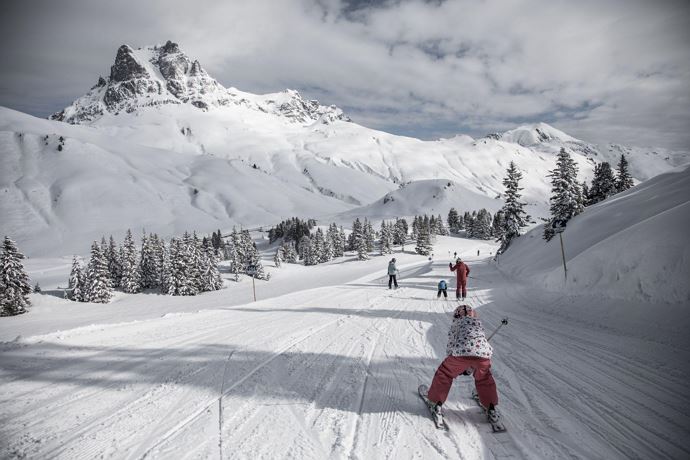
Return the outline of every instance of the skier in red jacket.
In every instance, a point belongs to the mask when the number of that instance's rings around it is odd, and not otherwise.
[[[449,262],[449,267],[451,271],[456,271],[457,273],[456,296],[459,301],[462,293],[462,300],[464,301],[466,297],[466,290],[467,278],[470,272],[469,266],[463,262],[458,257],[455,265]]]

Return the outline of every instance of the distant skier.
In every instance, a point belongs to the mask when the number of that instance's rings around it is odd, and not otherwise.
[[[462,300],[464,301],[466,297],[466,290],[467,278],[470,272],[470,268],[458,257],[455,265],[449,262],[449,267],[451,271],[456,271],[457,273],[456,295],[456,299],[460,300],[462,293]]]
[[[438,414],[442,414],[441,407],[446,400],[452,385],[453,379],[462,374],[469,375],[474,374],[476,391],[481,405],[486,409],[488,418],[491,423],[497,423],[500,419],[495,407],[498,403],[497,388],[490,369],[491,365],[492,348],[486,339],[485,332],[475,310],[466,305],[461,305],[454,311],[454,318],[448,336],[449,338],[446,351],[447,356],[436,371],[427,395],[428,399],[435,405],[434,411]]]
[[[480,254],[480,250],[478,248],[477,252],[477,256],[481,255]]]
[[[396,266],[396,259],[392,258],[388,265],[388,271],[389,279],[388,286],[389,284],[389,289],[393,289],[392,288],[393,282],[397,290],[398,286],[397,279],[398,270]]]
[[[437,298],[441,298],[440,297],[442,293],[447,301],[448,294],[447,296],[447,284],[445,280],[441,280],[438,284],[438,289]]]

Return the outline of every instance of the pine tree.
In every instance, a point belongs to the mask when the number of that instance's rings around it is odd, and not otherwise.
[[[236,246],[232,238],[229,242],[225,244],[224,251],[224,259],[229,262],[230,271],[235,274],[236,280],[240,271],[240,266],[237,253]]]
[[[108,269],[106,256],[98,243],[94,241],[91,248],[91,255],[89,263],[86,270],[83,293],[82,297],[84,301],[98,303],[108,303],[112,296],[112,287],[109,270]]]
[[[376,236],[370,221],[365,218],[363,229],[363,234],[365,242],[367,252],[373,252],[374,248]]]
[[[338,252],[337,256],[340,257],[344,256],[345,246],[347,240],[346,239],[346,235],[343,226],[341,225],[338,230],[339,236],[339,245]]]
[[[85,276],[82,264],[76,255],[73,258],[72,266],[68,282],[68,288],[70,292],[67,297],[72,300],[81,302],[84,301],[84,280]]]
[[[589,195],[587,200],[588,204],[595,204],[608,198],[617,192],[614,174],[608,162],[603,162],[596,165],[594,171],[594,175],[591,186],[589,190]]]
[[[319,229],[318,227],[317,232],[322,240],[322,248],[321,255],[319,259],[319,263],[324,263],[330,261],[333,257],[333,248],[330,240],[323,232],[320,227]]]
[[[326,238],[330,245],[332,258],[338,257],[342,257],[344,253],[344,241],[343,236],[335,223],[332,223],[329,227]]]
[[[256,250],[250,253],[250,258],[248,264],[248,266],[252,268],[252,276],[257,279],[268,280],[269,278],[265,272],[262,262],[261,262],[259,253]]]
[[[368,254],[366,238],[364,234],[360,234],[355,241],[355,249],[357,253],[358,260],[369,260],[369,254]]]
[[[492,237],[497,241],[503,241],[505,233],[505,219],[504,215],[503,210],[499,210],[494,216],[492,227]]]
[[[394,239],[393,243],[396,245],[400,245],[402,250],[404,251],[404,245],[406,241],[407,237],[408,229],[408,225],[405,219],[401,218],[402,219],[396,219],[394,234]]]
[[[577,180],[577,176],[578,170],[575,162],[564,148],[561,148],[556,160],[556,168],[550,172],[552,191],[550,199],[550,204],[551,220],[545,225],[544,232],[544,238],[550,240],[554,234],[551,225],[554,221],[566,222],[583,210],[583,203],[581,187]]]
[[[190,268],[188,274],[191,285],[195,288],[196,292],[194,295],[201,292],[203,283],[202,277],[203,267],[203,258],[201,242],[195,231],[189,237],[187,231],[183,237],[183,242],[186,248],[187,263]]]
[[[437,234],[443,236],[447,236],[449,233],[443,222],[443,220],[440,214],[439,214],[436,219],[437,230]]]
[[[283,253],[283,249],[282,247],[278,247],[274,256],[274,265],[276,268],[280,268],[284,257]]]
[[[475,238],[476,228],[476,211],[473,211],[470,215],[469,211],[464,218],[466,234],[466,238]]]
[[[284,242],[281,247],[282,261],[289,263],[297,263],[298,255],[295,249],[294,242]]]
[[[460,216],[455,208],[451,208],[448,214],[447,221],[448,227],[451,233],[459,233],[459,222]]]
[[[140,259],[140,266],[139,271],[141,275],[141,288],[144,289],[157,288],[159,285],[159,266],[156,254],[157,236],[154,234],[148,236],[144,233],[142,237],[142,243]]]
[[[466,211],[463,215],[461,222],[461,229],[468,231],[472,224],[472,214],[468,211]]]
[[[589,188],[586,182],[587,181],[583,181],[581,185],[582,194],[583,200],[583,206],[588,206],[592,203],[589,202],[590,193]]]
[[[28,296],[31,291],[30,281],[21,261],[25,256],[18,250],[14,241],[6,236],[3,242],[3,250],[0,256],[0,316],[15,316],[26,312],[30,302]]]
[[[201,273],[201,291],[204,292],[213,291],[221,289],[223,284],[219,269],[218,268],[218,258],[216,254],[216,250],[210,241],[204,240],[207,243],[202,242]]]
[[[481,209],[477,214],[474,224],[474,229],[473,234],[474,238],[487,240],[491,238],[491,229],[492,219],[490,213],[485,209]]]
[[[314,233],[312,237],[311,246],[311,259],[314,264],[321,263],[324,257],[324,249],[325,243],[323,233],[319,227]]]
[[[109,242],[106,252],[106,256],[112,287],[118,287],[121,285],[122,273],[122,263],[120,255],[120,251],[112,235],[110,235]],[[104,245],[102,240],[102,242],[102,248]]]
[[[298,243],[297,251],[299,258],[303,263],[305,265],[312,265],[314,264],[311,259],[312,258],[311,245],[311,237],[308,235],[303,235]]]
[[[131,231],[128,228],[122,248],[122,257],[121,261],[122,265],[122,278],[120,284],[124,293],[136,293],[141,291],[141,275],[139,262],[137,256],[137,252]]]
[[[634,184],[632,177],[629,172],[629,167],[628,162],[623,153],[619,162],[617,166],[616,185],[617,192],[621,192],[631,188]]]
[[[426,256],[430,254],[432,246],[430,240],[429,229],[427,226],[421,225],[419,228],[417,238],[415,250],[416,253]]]
[[[520,236],[522,228],[526,226],[530,219],[524,210],[525,203],[520,201],[522,188],[519,183],[523,176],[521,172],[517,167],[514,162],[511,161],[507,169],[503,184],[506,189],[505,194],[505,202],[501,212],[501,227],[494,231],[496,240],[501,242],[499,253],[504,252],[508,247],[514,238]]]
[[[393,236],[391,232],[391,225],[387,225],[385,221],[382,221],[381,224],[380,236],[379,245],[382,255],[388,254],[392,253],[392,246]]]

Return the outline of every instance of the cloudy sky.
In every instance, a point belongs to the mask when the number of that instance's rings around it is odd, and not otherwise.
[[[42,117],[61,109],[90,88],[100,75],[108,75],[117,47],[124,43],[137,47],[174,41],[223,85],[261,94],[289,88],[299,89],[305,97],[340,106],[359,124],[399,134],[431,139],[462,133],[477,136],[543,120],[581,139],[599,143],[614,142],[629,145],[690,149],[690,1],[654,0],[566,0],[436,0],[320,0],[184,1],[6,0],[0,18],[0,104]]]

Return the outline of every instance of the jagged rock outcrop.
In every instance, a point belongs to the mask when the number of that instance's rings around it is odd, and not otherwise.
[[[173,41],[167,41],[164,45],[135,49],[125,44],[119,48],[108,78],[99,77],[98,83],[85,95],[63,110],[52,115],[51,119],[75,124],[92,122],[108,113],[116,115],[122,112],[131,112],[148,107],[170,104],[189,104],[202,110],[231,105],[241,105],[267,113],[283,116],[291,122],[308,124],[317,123],[331,123],[338,120],[351,121],[339,108],[322,106],[315,100],[307,101],[296,91],[290,90],[264,96],[236,92],[226,89],[208,74],[197,60],[191,60]]]

